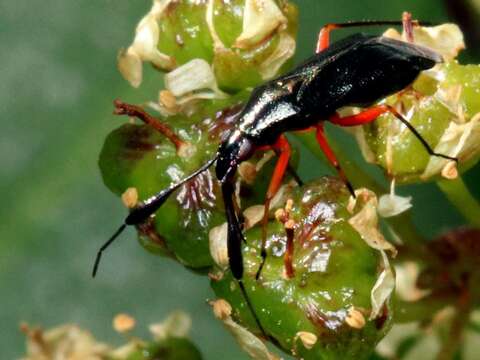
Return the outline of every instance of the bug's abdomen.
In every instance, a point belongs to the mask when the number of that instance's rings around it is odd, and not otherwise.
[[[325,55],[319,54],[320,60],[317,66],[310,62],[310,68],[306,69],[307,79],[298,91],[298,100],[302,108],[308,113],[331,113],[344,106],[368,106],[387,96],[404,89],[414,81],[421,71],[429,69],[441,60],[440,56],[430,50],[416,45],[381,37],[367,37],[348,48],[333,54],[326,60]]]

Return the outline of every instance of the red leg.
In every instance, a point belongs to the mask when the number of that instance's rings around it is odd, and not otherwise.
[[[336,125],[345,126],[354,126],[366,124],[373,121],[382,114],[389,112],[404,124],[421,143],[429,154],[435,156],[458,162],[457,158],[435,152],[417,130],[410,124],[408,120],[393,107],[388,105],[378,105],[363,111],[355,115],[345,117],[341,117],[337,114],[334,115],[328,120]],[[317,132],[317,141],[318,139],[318,130]]]
[[[333,151],[330,147],[324,133],[323,122],[317,125],[316,135],[317,141],[321,149],[324,153],[327,158],[332,165],[337,171],[340,177],[344,182],[351,194],[355,197],[355,193],[352,185],[348,180],[339,163]]]
[[[328,24],[321,28],[319,35],[316,49],[316,53],[318,53],[328,48],[330,40],[330,31],[338,28],[338,24]]]
[[[379,116],[385,113],[390,111],[389,106],[385,105],[378,105],[380,106],[375,106],[365,110],[355,115],[348,116],[344,117],[340,117],[340,115],[336,114],[330,117],[329,121],[334,124],[346,127],[350,126],[354,126],[366,124],[375,120]]]
[[[335,29],[356,27],[371,26],[398,25],[403,25],[408,35],[408,28],[410,28],[414,25],[419,25],[419,21],[412,21],[410,13],[404,13],[403,16],[402,21],[364,21],[341,23],[333,23],[325,25],[320,31],[316,49],[316,54],[328,48],[330,40],[330,31]]]
[[[276,151],[278,151],[279,155],[266,195],[264,207],[264,214],[262,224],[262,239],[261,252],[262,262],[257,272],[256,277],[258,279],[265,262],[266,256],[266,232],[267,228],[270,203],[272,199],[278,191],[283,179],[285,173],[287,169],[289,160],[291,155],[291,148],[285,136],[281,135],[272,147]]]

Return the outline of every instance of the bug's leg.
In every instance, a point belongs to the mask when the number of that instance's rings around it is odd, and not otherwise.
[[[178,137],[170,127],[149,114],[139,106],[122,102],[122,101],[117,99],[114,102],[115,109],[113,114],[120,115],[125,115],[133,117],[136,117],[141,120],[145,123],[157,130],[169,139],[175,146],[179,150],[181,146],[185,145],[184,141]]]
[[[328,48],[330,41],[330,31],[339,27],[338,24],[328,24],[321,28],[318,38],[318,40],[316,48],[316,53],[319,53],[327,48]]]
[[[404,21],[392,20],[394,21],[374,21],[363,21],[340,23],[334,23],[326,24],[320,31],[316,49],[316,54],[326,49],[329,45],[330,31],[336,29],[357,27],[374,26],[396,25],[400,25],[405,26],[406,22]],[[410,14],[410,19],[407,21],[412,25],[428,25],[431,23],[425,22],[420,22],[416,20],[412,20]]]
[[[408,120],[404,118],[402,114],[401,114],[394,108],[388,105],[384,105],[388,110],[391,113],[407,127],[412,133],[421,143],[428,153],[429,155],[434,156],[440,157],[449,160],[454,161],[458,164],[458,158],[435,152],[428,143],[422,136]]]
[[[329,118],[329,121],[334,124],[345,127],[361,125],[369,123],[373,121],[378,117],[383,114],[389,111],[388,107],[384,105],[378,105],[380,106],[375,106],[362,111],[359,113],[354,115],[342,117],[339,115],[337,113]]]
[[[263,336],[268,339],[277,346],[281,346],[277,339],[267,334],[260,321],[256,313],[249,297],[242,279],[244,270],[243,265],[242,247],[243,237],[240,225],[235,211],[235,207],[233,202],[234,188],[231,181],[227,181],[222,184],[222,193],[224,201],[228,227],[227,234],[227,248],[229,259],[229,265],[233,276],[236,280],[249,309],[252,314],[259,329]]]
[[[354,126],[366,124],[373,121],[382,114],[389,112],[392,114],[405,125],[420,142],[429,154],[430,155],[440,157],[457,162],[458,162],[458,159],[444,154],[436,153],[427,142],[409,121],[402,116],[394,107],[387,105],[378,105],[351,116],[341,117],[337,114],[329,118],[329,121],[337,125],[344,126]]]
[[[355,197],[354,189],[352,185],[346,176],[329,144],[325,135],[324,130],[323,123],[319,123],[316,128],[316,138],[319,145],[321,149],[331,164],[336,170],[338,174],[347,187],[352,196]]]
[[[241,280],[243,276],[243,260],[241,248],[242,241],[244,240],[240,224],[236,213],[233,199],[234,193],[234,187],[230,180],[222,184],[222,193],[224,201],[228,229],[227,232],[227,246],[230,268],[234,277],[238,280]]]
[[[291,165],[292,164],[288,163],[286,172],[287,171],[289,175],[293,177],[293,178],[297,183],[298,185],[302,186],[304,183],[296,171]],[[277,148],[272,148],[272,146],[262,146],[257,149],[257,151],[264,151],[273,150],[278,158],[281,154],[281,151]],[[311,129],[312,128],[307,128],[309,129],[295,131],[300,133],[304,131],[310,131]]]
[[[268,217],[270,202],[277,192],[282,182],[285,173],[288,167],[288,163],[291,155],[291,148],[285,136],[281,135],[272,147],[277,152],[278,150],[279,156],[266,195],[264,206],[264,214],[262,224],[262,233],[261,256],[262,258],[261,263],[256,275],[256,279],[258,280],[266,259],[267,254],[266,251],[266,244]]]

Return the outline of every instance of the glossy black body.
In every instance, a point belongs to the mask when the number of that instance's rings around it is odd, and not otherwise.
[[[303,129],[310,127],[334,114],[340,108],[346,106],[357,106],[366,107],[389,95],[404,89],[415,80],[421,71],[431,68],[443,59],[436,53],[420,46],[384,37],[357,34],[335,43],[323,51],[310,58],[290,72],[255,89],[249,101],[240,116],[239,129],[257,145],[271,144],[284,132]]]

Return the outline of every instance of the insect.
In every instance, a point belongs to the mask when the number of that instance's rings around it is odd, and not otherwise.
[[[265,231],[270,201],[278,190],[287,169],[291,151],[285,132],[310,129],[315,130],[318,143],[329,161],[336,169],[354,196],[353,186],[349,183],[328,143],[324,133],[325,120],[340,126],[353,126],[373,122],[379,115],[389,112],[409,128],[430,154],[454,161],[458,159],[435,152],[408,121],[394,108],[386,104],[371,106],[381,99],[407,88],[417,77],[421,71],[426,70],[443,61],[439,54],[425,47],[380,36],[356,34],[329,45],[330,31],[334,29],[371,25],[403,25],[408,37],[411,38],[413,22],[407,13],[402,21],[371,21],[331,24],[324,26],[320,32],[315,55],[288,73],[257,87],[239,115],[237,126],[219,146],[216,156],[190,175],[153,196],[131,211],[115,234],[102,246],[97,255],[93,272],[95,276],[102,253],[128,225],[137,225],[146,221],[166,200],[179,187],[215,164],[216,176],[221,185],[228,227],[227,244],[230,268],[252,310],[242,282],[243,273],[242,244],[244,239],[240,222],[234,203],[234,176],[240,163],[250,158],[258,150],[273,149],[279,155],[272,178],[265,197],[264,230],[261,252],[262,262],[257,273],[258,280],[266,257]],[[338,115],[337,110],[345,106],[355,106],[365,108],[360,114],[344,117]],[[257,318],[258,327],[264,332]]]

